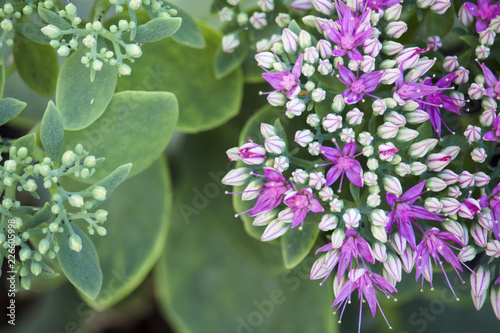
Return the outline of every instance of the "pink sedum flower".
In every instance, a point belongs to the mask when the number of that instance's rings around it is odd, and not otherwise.
[[[303,58],[303,54],[300,54],[291,71],[286,70],[282,72],[270,72],[263,68],[267,72],[262,74],[263,78],[277,91],[286,91],[287,98],[292,99],[296,97],[299,93],[301,89],[300,86],[300,81],[299,79],[301,74]]]
[[[326,158],[332,162],[322,165],[332,165],[332,166],[327,173],[326,178],[326,186],[331,186],[340,176],[341,178],[339,189],[341,188],[344,175],[345,174],[350,181],[355,185],[361,187],[363,186],[363,177],[362,175],[363,171],[360,163],[355,159],[356,145],[355,141],[352,141],[344,145],[342,151],[340,151],[340,147],[335,143],[338,149],[322,146],[319,148]]]
[[[318,200],[313,198],[313,191],[309,188],[305,188],[300,191],[296,190],[288,193],[284,199],[285,204],[292,209],[293,213],[292,223],[291,227],[293,228],[299,225],[303,225],[303,222],[308,212],[318,213],[325,211]]]

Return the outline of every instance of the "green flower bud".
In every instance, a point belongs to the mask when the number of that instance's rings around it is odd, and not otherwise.
[[[118,73],[121,75],[130,75],[131,73],[131,68],[126,64],[121,64],[118,68]]]
[[[85,158],[83,163],[85,167],[90,168],[95,166],[96,164],[96,160],[95,156],[91,155]]]
[[[93,35],[87,35],[82,41],[85,46],[89,48],[91,48],[95,45],[96,41]]]
[[[68,200],[69,204],[73,207],[79,208],[83,207],[84,203],[84,200],[82,196],[78,194],[74,194],[70,196]]]
[[[55,253],[58,253],[60,249],[59,245],[58,244],[54,244],[53,248],[52,248]]]
[[[81,144],[77,144],[75,147],[75,150],[74,150],[77,155],[79,155],[83,154],[83,152],[84,150],[82,145]]]
[[[107,230],[103,227],[100,226],[96,228],[98,234],[102,236],[105,236],[107,234]]]
[[[80,252],[82,248],[82,241],[80,237],[76,234],[71,234],[69,240],[69,247],[73,250],[77,252]]]
[[[26,147],[22,147],[18,149],[17,154],[18,157],[23,159],[27,156],[28,152],[28,149]]]
[[[40,263],[35,261],[32,261],[31,264],[31,271],[33,275],[37,276],[42,272],[42,268]]]
[[[56,253],[54,251],[50,250],[47,254],[47,256],[51,259],[55,259],[56,255]]]
[[[17,166],[17,165],[16,161],[12,160],[6,160],[4,163],[4,167],[7,172],[14,172],[16,170]]]
[[[26,277],[22,277],[20,280],[22,288],[26,290],[30,290],[31,288],[31,281],[29,277],[25,276]]]
[[[96,31],[98,31],[102,29],[102,23],[99,21],[94,21],[92,24],[92,28]]]
[[[63,155],[61,159],[62,163],[62,164],[67,166],[72,164],[73,163],[74,163],[76,156],[74,152],[70,150],[67,150]]]
[[[100,209],[95,212],[95,217],[98,221],[102,222],[106,221],[108,213],[106,210]]]
[[[52,182],[50,180],[46,180],[45,182],[44,180],[44,188],[48,189],[52,187]]]
[[[7,19],[5,19],[0,23],[0,27],[5,31],[11,31],[13,29],[13,25],[11,20]]]
[[[106,197],[107,192],[105,188],[101,186],[98,186],[92,190],[92,194],[93,198],[99,201],[103,201],[107,198]]]
[[[5,13],[9,14],[13,13],[14,9],[12,5],[13,4],[8,3],[4,5],[3,9]]]
[[[23,184],[23,189],[29,192],[33,192],[36,191],[37,187],[36,181],[32,179],[28,179],[24,185]]]
[[[118,24],[119,29],[124,30],[128,28],[128,23],[127,21],[122,19],[122,20],[119,21]]]
[[[50,223],[48,228],[50,232],[54,233],[57,232],[58,228],[59,228],[59,224],[57,223],[51,222],[53,223]],[[58,205],[57,207],[59,207]],[[56,214],[55,212],[54,214]]]
[[[61,36],[61,32],[59,28],[54,25],[50,24],[41,29],[42,33],[52,39],[59,38],[57,37]]]
[[[14,229],[19,230],[23,225],[22,219],[19,217],[14,217],[14,221],[13,225]],[[20,242],[20,239],[19,240]]]
[[[72,16],[76,14],[77,10],[76,6],[71,3],[70,3],[65,6],[65,8],[66,12],[70,15]]]
[[[125,49],[128,55],[134,58],[138,58],[142,55],[142,51],[140,47],[136,44],[128,44]]]
[[[19,275],[22,277],[27,276],[29,274],[29,270],[27,265],[23,266],[22,266],[19,272]]]
[[[23,7],[23,14],[27,15],[31,15],[33,12],[33,8],[29,5],[25,5],[27,6]]]
[[[11,199],[9,198],[5,198],[2,202],[2,206],[7,209],[10,209],[13,205],[13,203]]]
[[[140,0],[131,0],[128,5],[129,9],[134,10],[134,11],[139,9],[142,4],[142,1]]]
[[[39,168],[39,172],[43,177],[48,176],[49,172],[50,174],[51,168],[47,165],[41,165]]]
[[[110,26],[109,29],[110,32],[115,33],[118,29],[118,27],[117,26],[113,24],[113,25]]]
[[[96,71],[100,71],[101,70],[103,65],[102,61],[98,60],[94,60],[92,64],[92,68]]]
[[[38,250],[42,255],[46,253],[49,249],[50,247],[50,243],[48,239],[43,239],[39,242],[38,246]]]
[[[41,255],[38,251],[34,251],[32,254],[32,259],[36,261],[42,261],[43,258],[42,253]]]
[[[31,252],[30,248],[26,247],[23,247],[19,252],[19,256],[20,260],[24,262],[25,261],[30,259],[31,257]]]
[[[80,172],[80,177],[83,179],[85,179],[89,177],[90,176],[90,172],[89,169],[85,168],[83,168]]]
[[[77,39],[74,38],[69,41],[69,45],[71,49],[76,50],[78,48],[79,44]]]
[[[10,177],[5,177],[3,180],[4,185],[6,185],[8,187],[12,186],[14,181],[14,179]]]

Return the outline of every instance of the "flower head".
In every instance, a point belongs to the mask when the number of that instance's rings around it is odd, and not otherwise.
[[[330,40],[332,40],[337,46],[333,51],[333,56],[343,56],[347,54],[350,59],[357,61],[362,61],[363,59],[362,55],[356,47],[361,46],[370,38],[374,31],[370,23],[371,10],[365,10],[359,15],[357,11],[353,12],[347,5],[340,1],[334,3],[339,17],[337,21],[330,20],[325,24],[321,24],[322,29],[324,30]]]
[[[500,81],[487,66],[484,63],[480,65],[484,75],[485,81],[488,86],[486,90],[486,95],[492,98],[500,99]]]
[[[293,228],[300,224],[303,224],[305,217],[309,211],[316,213],[325,211],[318,200],[313,198],[313,191],[309,188],[305,188],[300,191],[296,190],[288,193],[284,199],[285,204],[292,209],[293,213],[292,223],[291,227]]]
[[[498,15],[500,15],[500,6],[498,3],[492,4],[492,0],[478,0],[478,5],[469,2],[465,2],[463,6],[468,13],[473,16],[477,17],[476,26],[476,31],[479,33],[485,30],[488,26],[490,21]]]
[[[492,191],[491,195],[487,196],[482,196],[479,200],[480,205],[483,207],[489,207],[491,210],[491,214],[493,221],[493,228],[492,228],[495,238],[500,241],[500,185],[499,183]]]
[[[377,306],[379,307],[388,325],[390,326],[381,309],[378,301],[376,297],[376,291],[377,289],[382,292],[385,296],[389,297],[391,293],[397,292],[397,290],[383,277],[364,268],[356,268],[358,269],[351,270],[348,275],[348,279],[340,289],[338,294],[332,306],[333,307],[337,306],[336,312],[342,305],[342,314],[346,305],[346,304],[350,302],[352,292],[357,289],[358,291],[358,297],[360,301],[360,309],[359,326],[361,321],[361,309],[363,301],[367,302],[370,308],[373,318],[375,315]],[[360,326],[357,331],[360,332]]]
[[[346,174],[347,178],[355,185],[361,187],[363,186],[362,169],[361,164],[355,159],[356,145],[354,141],[345,144],[341,152],[340,148],[335,141],[337,149],[329,147],[321,146],[320,149],[326,158],[332,162],[323,165],[332,165],[332,166],[327,173],[326,178],[326,186],[331,186],[340,176],[341,178],[339,189],[341,188],[344,174]]]
[[[424,278],[430,282],[432,288],[432,276],[433,274],[431,258],[435,261],[433,262],[439,264],[453,293],[456,296],[446,274],[441,257],[449,263],[450,263],[459,276],[460,276],[457,270],[462,271],[460,261],[450,248],[455,248],[445,241],[451,241],[463,246],[460,240],[452,234],[448,232],[441,232],[438,228],[433,228],[427,232],[426,232],[423,239],[417,248],[416,275],[416,281],[422,274],[422,289],[423,287],[423,282]]]
[[[343,96],[347,104],[353,104],[358,102],[362,100],[365,94],[372,96],[369,93],[376,89],[383,75],[383,71],[376,71],[364,74],[360,77],[356,76],[349,70],[342,65],[339,65],[339,80],[348,87],[343,91]]]
[[[415,223],[415,219],[423,219],[440,221],[440,218],[423,207],[412,205],[421,195],[426,181],[422,181],[408,190],[400,197],[392,193],[387,193],[386,197],[387,203],[394,209],[387,215],[390,219],[386,227],[387,232],[391,229],[393,223],[397,221],[399,232],[403,238],[407,240],[414,249],[416,248],[415,234],[411,225],[412,223],[419,227]]]
[[[486,132],[483,136],[483,140],[488,141],[500,141],[500,115],[498,116],[497,116],[493,122],[493,128],[495,128],[491,131]]]
[[[286,91],[287,98],[292,99],[296,97],[301,90],[300,85],[300,81],[299,79],[301,74],[303,58],[303,54],[300,54],[291,71],[285,70],[281,72],[270,72],[263,68],[267,72],[262,74],[263,78],[277,91]]]

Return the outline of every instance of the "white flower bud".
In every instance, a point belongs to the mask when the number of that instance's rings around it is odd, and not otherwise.
[[[270,137],[265,140],[265,148],[269,153],[280,154],[282,153],[286,145],[284,141],[279,137],[276,135]]]
[[[80,252],[82,248],[82,241],[80,236],[76,234],[71,234],[68,241],[70,249],[74,250],[72,251]]]
[[[229,34],[222,37],[222,50],[227,53],[231,53],[240,45],[240,41],[238,37],[234,34]]]
[[[387,192],[394,194],[399,197],[401,196],[403,192],[400,181],[395,177],[391,176],[385,176],[383,180],[384,188]]]
[[[327,231],[334,230],[338,225],[338,217],[334,215],[330,214],[324,214],[320,222],[318,228],[323,231]]]
[[[78,194],[72,194],[69,198],[68,200],[69,204],[73,207],[79,208],[83,207],[84,203],[84,200],[82,196]]]
[[[297,183],[304,184],[306,181],[308,177],[308,173],[305,171],[301,169],[297,169],[293,172],[292,173],[293,181]]]
[[[234,169],[228,172],[228,173],[221,181],[223,184],[233,186],[238,186],[243,185],[250,176],[251,175],[248,168],[244,167],[239,167],[241,168]]]
[[[490,177],[486,174],[483,172],[479,172],[474,174],[474,178],[475,184],[477,187],[482,187],[487,185],[490,181]]]
[[[409,154],[413,157],[420,157],[420,158],[424,156],[431,150],[435,147],[438,141],[437,139],[426,139],[419,142],[417,142],[411,145],[409,149]]]
[[[288,28],[284,28],[286,29],[283,29],[282,38],[284,48],[286,53],[294,53],[297,51],[298,41],[298,36]]]
[[[336,249],[341,247],[344,241],[345,237],[345,233],[343,229],[338,228],[334,230],[331,236],[331,241],[333,249]]]
[[[426,182],[426,186],[428,189],[429,190],[433,192],[439,192],[445,189],[447,186],[446,181],[445,183],[442,179],[435,177],[430,177]]]
[[[52,39],[58,38],[61,34],[61,32],[59,28],[54,25],[50,24],[41,29],[42,33]]]
[[[486,151],[482,148],[474,148],[470,155],[473,161],[480,163],[486,162],[485,161],[487,157]]]

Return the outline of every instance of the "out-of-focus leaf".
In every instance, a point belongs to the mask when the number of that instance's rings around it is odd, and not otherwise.
[[[22,147],[26,147],[28,151],[28,155],[32,152],[36,145],[37,139],[36,140],[36,135],[35,133],[31,133],[19,138],[12,144],[18,148]]]
[[[444,14],[438,14],[431,10],[427,11],[426,20],[427,36],[439,36],[442,38],[449,34],[453,27],[455,20],[455,14],[453,3],[452,1],[451,6]]]
[[[320,230],[318,226],[320,219],[317,214],[309,214],[304,221],[304,225],[303,228],[295,227],[297,228],[290,228],[281,238],[281,248],[284,264],[286,268],[290,269],[295,267],[305,259],[311,250],[316,240]]]
[[[66,30],[71,28],[71,24],[63,18],[56,13],[50,10],[45,8],[42,6],[38,6],[38,13],[40,17],[44,21],[49,24],[50,24],[54,25],[62,30]]]
[[[181,26],[182,19],[177,17],[173,18],[169,17],[159,17],[150,20],[144,24],[139,25],[134,40],[140,43],[155,42],[170,36],[174,34]]]
[[[245,59],[248,53],[248,42],[246,38],[242,38],[239,45],[233,52],[229,53],[222,51],[222,44],[218,46],[215,54],[214,69],[216,78],[220,79],[231,73],[233,71],[240,66]]]
[[[200,27],[192,16],[187,12],[181,9],[176,6],[171,6],[177,10],[177,13],[176,17],[180,17],[182,20],[182,24],[180,28],[172,35],[172,39],[173,39],[179,43],[183,44],[192,48],[205,48],[206,44],[205,38],[203,33]]]
[[[15,30],[22,35],[28,39],[34,42],[45,45],[49,45],[51,39],[45,35],[40,31],[43,26],[39,26],[34,24],[30,22],[21,22],[14,25]]]

